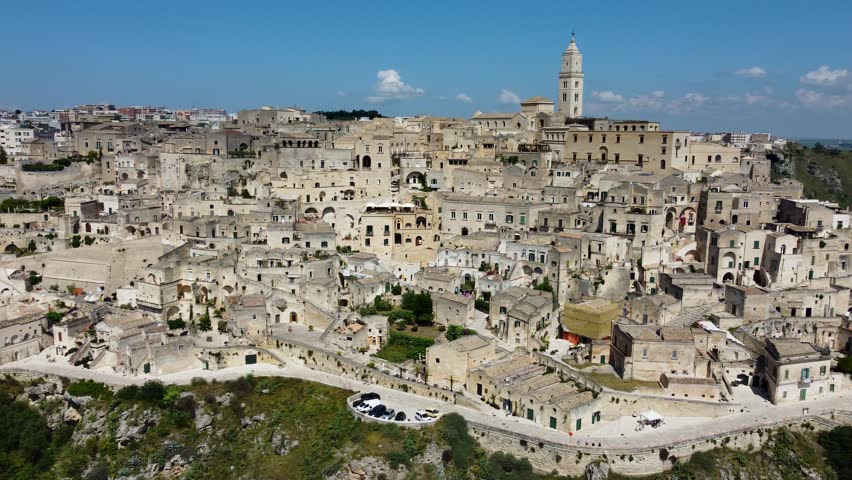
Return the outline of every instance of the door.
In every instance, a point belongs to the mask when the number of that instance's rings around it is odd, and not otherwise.
[[[549,420],[549,424],[550,428],[555,429],[557,428],[557,420],[556,418],[551,416]]]
[[[805,389],[800,389],[800,400],[806,400],[806,396],[807,390]]]
[[[247,365],[252,364],[256,364],[257,362],[257,355],[255,354],[248,354],[246,355],[245,356],[245,364]]]
[[[533,410],[528,408],[527,411],[527,419],[533,421],[534,419],[534,414]]]
[[[143,367],[143,372],[146,374],[150,373],[151,370],[150,363],[145,363]]]
[[[482,396],[482,385],[481,383],[477,383],[477,396]]]
[[[604,355],[602,354],[600,358],[600,363],[602,364],[606,364],[606,355]]]

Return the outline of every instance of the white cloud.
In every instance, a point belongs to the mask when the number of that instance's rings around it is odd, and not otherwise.
[[[678,99],[674,100],[670,103],[669,108],[675,113],[682,113],[689,112],[706,104],[710,99],[701,93],[691,92]]]
[[[380,103],[405,99],[423,95],[426,92],[421,88],[414,87],[403,82],[399,73],[395,69],[379,70],[377,74],[378,82],[375,90],[375,94],[367,97],[367,101],[374,103]]]
[[[826,109],[843,108],[852,106],[852,95],[839,95],[827,94],[809,89],[797,89],[795,95],[803,106],[816,109]]]
[[[749,78],[764,78],[767,74],[766,70],[760,67],[755,66],[748,68],[740,69],[736,71],[736,75]]]
[[[664,99],[664,91],[660,90],[656,90],[648,94],[642,94],[628,98],[623,107],[627,109],[648,110],[658,110],[662,108],[664,104],[663,97]]]
[[[513,92],[504,88],[500,93],[498,97],[498,101],[503,104],[519,104],[521,100],[519,96]]]
[[[473,99],[469,96],[464,93],[460,93],[455,96],[456,100],[463,103],[472,103]]]
[[[592,96],[603,102],[621,102],[625,99],[623,96],[612,91],[593,91]]]
[[[832,70],[829,66],[823,65],[818,68],[817,70],[809,72],[800,78],[800,81],[807,84],[823,86],[832,86],[836,84],[847,77],[849,73],[847,69],[838,69]]]
[[[335,94],[339,97],[345,97],[349,95],[349,93],[343,90],[338,90]]]
[[[769,98],[767,95],[753,94],[748,92],[743,95],[743,100],[746,104],[750,105],[765,104],[769,102]]]

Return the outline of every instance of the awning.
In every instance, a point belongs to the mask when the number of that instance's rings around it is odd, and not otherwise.
[[[663,417],[661,416],[656,412],[652,410],[651,410],[644,412],[640,413],[640,417],[644,420],[650,422],[659,421],[663,420]]]

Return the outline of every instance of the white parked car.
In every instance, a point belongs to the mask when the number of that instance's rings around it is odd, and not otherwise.
[[[381,403],[381,399],[371,399],[364,402],[356,408],[357,412],[366,413],[370,411]]]

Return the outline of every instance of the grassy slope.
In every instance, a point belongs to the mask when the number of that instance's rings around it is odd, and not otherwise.
[[[0,479],[46,478],[105,478],[85,474],[98,463],[110,477],[138,473],[150,462],[163,464],[176,453],[196,456],[182,479],[238,478],[253,479],[293,478],[298,479],[320,479],[335,472],[352,459],[368,456],[384,457],[391,464],[406,465],[410,479],[434,479],[435,466],[411,461],[432,443],[444,451],[447,478],[483,478],[491,480],[549,480],[559,478],[533,474],[527,461],[504,455],[485,455],[478,443],[467,433],[465,420],[456,415],[446,415],[436,426],[414,431],[393,426],[361,423],[348,413],[344,401],[351,392],[310,382],[291,379],[250,377],[233,382],[194,385],[180,388],[167,387],[165,400],[152,401],[123,399],[94,384],[76,388],[76,393],[93,393],[100,396],[85,409],[106,417],[110,433],[89,439],[82,447],[71,445],[72,427],[61,427],[52,434],[50,462],[42,471],[0,471]],[[790,479],[807,478],[803,470],[814,471],[824,479],[838,478],[827,465],[813,432],[795,433],[783,429],[772,432],[772,441],[763,450],[744,452],[721,448],[696,455],[686,464],[677,464],[673,470],[648,478],[671,479],[718,479],[725,472],[727,478],[769,478]],[[132,416],[147,409],[158,412],[162,419],[136,443],[126,448],[118,448],[112,435],[122,413],[130,411]],[[216,415],[211,428],[198,433],[192,420],[182,415],[172,400],[182,391],[192,391],[201,408]],[[273,453],[269,440],[275,431],[300,444],[281,457]],[[0,378],[0,393],[16,395],[22,391],[22,384]],[[244,429],[240,427],[240,418],[263,413],[267,419]],[[229,392],[236,396],[229,407],[219,406],[213,397]],[[43,405],[45,415],[60,410],[60,404]],[[14,428],[14,423],[4,423],[0,417],[0,428]],[[205,444],[208,449],[206,454],[197,453]],[[611,475],[616,480],[626,477]]]
[[[803,184],[806,198],[838,201],[844,208],[848,208],[852,199],[852,151],[843,151],[829,150],[817,151],[812,148],[807,148],[800,145],[793,145],[788,149],[788,153],[792,153],[793,160],[795,164],[795,177]],[[824,183],[809,174],[807,168],[808,162],[814,162],[824,170],[834,170],[843,184],[845,194],[837,195],[827,189]]]
[[[446,415],[436,426],[415,430],[358,421],[348,411],[344,401],[352,392],[319,384],[294,379],[246,377],[237,381],[221,383],[199,383],[184,387],[166,387],[162,397],[143,399],[141,394],[131,398],[121,392],[114,394],[99,384],[87,383],[70,387],[76,395],[92,394],[99,396],[80,413],[91,415],[84,423],[103,417],[107,420],[107,433],[89,438],[84,445],[72,445],[71,434],[84,426],[62,427],[53,433],[51,453],[46,464],[37,470],[16,468],[0,470],[0,480],[73,478],[102,479],[138,474],[150,463],[164,464],[176,454],[195,458],[180,477],[186,479],[321,479],[335,473],[351,460],[368,456],[383,458],[392,465],[406,466],[411,479],[434,479],[437,465],[411,461],[433,444],[441,451],[452,445],[459,451],[466,446],[463,467],[457,466],[448,449],[444,468],[450,478],[478,477],[478,470],[493,461],[466,432],[466,423],[459,415]],[[154,411],[161,419],[135,443],[123,448],[116,444],[114,434],[122,414],[135,418],[144,411]],[[504,474],[498,472],[488,477],[492,480],[550,480],[532,473],[528,462],[502,455],[499,460]],[[270,440],[274,433],[280,433],[299,444],[282,457],[274,453]],[[197,431],[191,413],[197,408],[213,413],[214,419],[211,428]],[[14,381],[0,378],[0,394],[19,395],[24,386]],[[61,404],[42,402],[42,414],[46,416],[63,410]],[[240,424],[241,418],[264,414],[266,419],[243,429]],[[228,392],[235,395],[230,406],[220,406],[214,398]],[[0,435],[7,434],[3,429],[15,428],[13,423],[0,418]],[[181,392],[193,392],[196,403],[188,402],[180,397]],[[101,474],[92,476],[92,467],[97,465]]]

